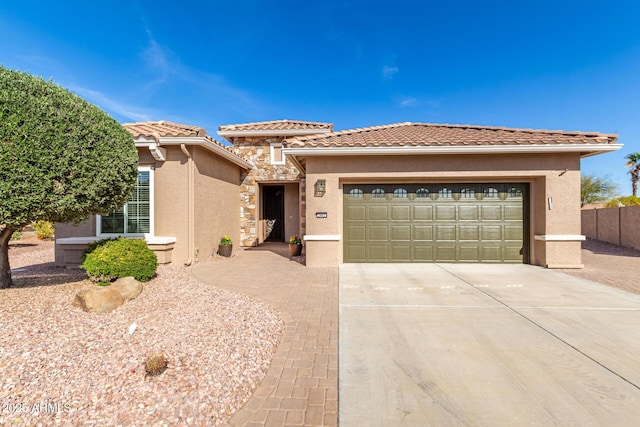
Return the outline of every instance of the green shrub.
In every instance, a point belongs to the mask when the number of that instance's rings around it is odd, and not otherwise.
[[[110,241],[117,240],[117,239],[118,238],[114,237],[112,238],[108,238],[92,242],[89,244],[87,246],[84,250],[81,258],[82,262],[84,262],[88,254],[92,253],[95,249],[101,246]]]
[[[111,282],[119,278],[131,276],[140,281],[147,281],[153,277],[157,268],[157,259],[155,253],[148,248],[144,240],[119,238],[118,239],[95,242],[95,248],[84,256],[81,268],[85,269],[91,280],[95,282]]]
[[[43,240],[49,240],[54,237],[55,229],[54,224],[48,221],[40,220],[33,223],[33,228],[35,229],[36,237]]]
[[[16,241],[21,239],[22,237],[22,232],[20,231],[15,231],[12,235],[10,239],[12,241]]]
[[[606,207],[616,207],[621,205],[624,206],[636,206],[640,205],[640,197],[636,196],[625,196],[621,197],[612,199],[608,202],[607,201]]]

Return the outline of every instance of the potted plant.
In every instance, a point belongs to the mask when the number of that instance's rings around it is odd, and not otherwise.
[[[221,238],[218,249],[218,254],[222,256],[227,257],[231,256],[233,246],[232,241],[228,235],[225,235],[225,236]]]
[[[289,248],[290,258],[294,257],[295,256],[300,256],[302,251],[302,242],[301,238],[297,235],[294,235],[290,237],[289,242]]]

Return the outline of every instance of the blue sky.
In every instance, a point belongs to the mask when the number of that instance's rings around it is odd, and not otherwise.
[[[51,79],[107,111],[120,122],[166,120],[202,126],[214,137],[219,124],[285,119],[333,122],[337,130],[407,121],[589,131],[619,134],[622,151],[585,159],[582,163],[583,173],[610,174],[624,195],[632,192],[623,156],[640,150],[640,4],[636,1],[467,1],[427,2],[398,0],[391,2],[361,1],[252,1],[233,2],[159,1],[25,1],[0,3],[0,65]]]

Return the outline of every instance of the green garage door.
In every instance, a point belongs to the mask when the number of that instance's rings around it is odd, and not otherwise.
[[[469,262],[520,263],[527,260],[523,256],[525,245],[525,216],[526,184],[424,184],[344,185],[344,262]]]

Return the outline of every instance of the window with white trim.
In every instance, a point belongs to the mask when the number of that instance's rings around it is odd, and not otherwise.
[[[274,143],[270,144],[270,160],[271,164],[275,164],[277,165],[281,164],[285,164],[285,156],[282,150],[283,147],[281,143]]]
[[[123,207],[105,216],[98,216],[98,221],[97,225],[99,235],[134,235],[153,234],[153,172],[150,167],[139,167],[137,181],[133,193]]]

